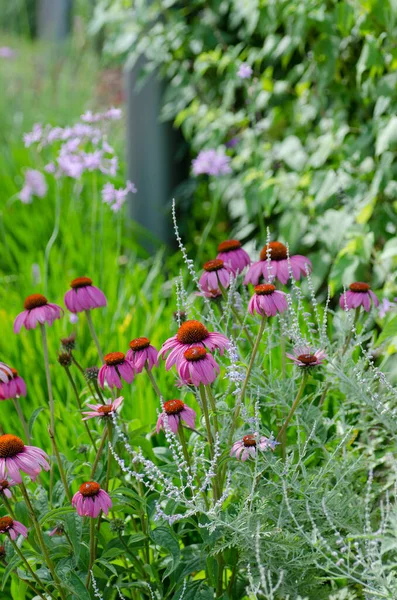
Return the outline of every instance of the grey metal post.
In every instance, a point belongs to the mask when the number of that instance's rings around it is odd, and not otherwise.
[[[37,7],[37,31],[40,38],[58,42],[63,40],[69,35],[71,26],[72,4],[74,0],[38,0]]]
[[[176,161],[178,138],[170,123],[161,123],[159,118],[164,87],[163,83],[153,74],[142,89],[137,89],[137,81],[145,59],[141,59],[134,68],[126,72],[127,108],[127,152],[128,178],[135,183],[138,190],[137,194],[130,194],[129,213],[131,217],[139,226],[140,240],[147,248],[153,249],[153,239],[169,244],[173,236],[170,203],[172,191],[181,176],[180,167]],[[144,229],[150,235],[145,236]]]

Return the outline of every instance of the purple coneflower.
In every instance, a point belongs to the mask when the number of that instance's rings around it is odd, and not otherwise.
[[[286,354],[296,365],[302,368],[309,368],[321,365],[328,355],[322,350],[316,350],[313,354],[309,346],[302,346],[296,348],[293,350],[294,354]]]
[[[375,306],[379,306],[379,301],[376,295],[372,291],[367,283],[357,282],[350,284],[349,290],[342,294],[339,301],[341,308],[348,310],[355,309],[362,306],[366,312],[369,312],[371,305],[371,299]]]
[[[271,284],[261,284],[254,287],[255,294],[251,298],[249,302],[248,309],[251,314],[257,313],[261,316],[275,316],[277,312],[282,313],[287,310],[288,306],[285,293],[277,290],[275,286]]]
[[[238,460],[245,461],[250,457],[255,458],[258,449],[262,451],[269,449],[274,450],[277,444],[276,440],[270,439],[263,436],[260,437],[256,434],[249,434],[245,436],[240,440],[236,441],[233,445],[230,452],[230,456],[234,455]]]
[[[183,356],[177,361],[176,365],[179,376],[186,385],[192,384],[197,387],[201,384],[208,385],[213,383],[220,371],[219,367],[214,358],[210,355],[206,349],[201,346],[193,346],[184,352]]]
[[[15,368],[11,368],[11,378],[6,382],[0,383],[0,400],[3,400],[13,398],[17,398],[21,396],[26,396],[26,385],[24,380],[19,375]]]
[[[46,297],[40,294],[34,294],[27,297],[24,302],[24,308],[26,309],[17,316],[14,322],[14,333],[19,333],[23,325],[28,330],[36,328],[38,323],[42,324],[46,323],[51,326],[56,319],[60,319],[63,312],[61,307],[53,303],[49,303]]]
[[[158,366],[158,352],[150,343],[149,339],[145,337],[133,339],[129,344],[130,348],[127,352],[126,358],[131,364],[136,372],[137,373],[141,373],[146,366],[150,371],[154,366]]]
[[[48,458],[45,452],[39,448],[34,446],[25,446],[24,442],[17,436],[10,434],[5,434],[0,436],[0,479],[6,479],[7,475],[16,483],[22,483],[21,471],[25,473],[34,481],[43,468],[47,472],[50,468],[48,462]]]
[[[8,498],[11,498],[12,496],[11,492],[9,488],[16,484],[14,483],[16,482],[5,479],[1,479],[3,480],[0,480],[0,495],[2,495],[2,494]]]
[[[253,70],[251,66],[244,62],[240,65],[240,66],[237,72],[237,76],[241,79],[247,79],[251,77],[253,73]]]
[[[289,270],[291,269],[293,278],[298,281],[301,276],[307,275],[306,268],[310,271],[312,266],[311,262],[307,257],[300,255],[296,255],[288,257],[287,247],[283,244],[279,242],[271,242],[267,245],[265,245],[260,254],[260,260],[252,264],[248,270],[244,280],[245,284],[251,283],[257,286],[262,276],[265,281],[271,281],[277,278],[282,284],[286,284],[290,276]],[[270,258],[268,260],[268,253]]]
[[[84,421],[94,417],[105,418],[112,417],[117,411],[117,410],[121,405],[124,399],[123,397],[119,397],[114,400],[108,400],[107,404],[86,404],[92,411],[83,411],[82,414],[86,415],[82,420]]]
[[[237,240],[228,240],[218,244],[218,250],[217,259],[223,260],[224,264],[232,269],[234,273],[241,273],[245,267],[250,265],[251,260],[247,252],[242,247],[241,243]]]
[[[100,369],[98,375],[98,383],[103,389],[106,381],[110,387],[116,387],[120,390],[122,387],[121,377],[128,383],[131,383],[134,378],[134,369],[130,362],[125,357],[124,353],[118,352],[113,352],[105,355],[104,359],[105,363]]]
[[[217,259],[208,261],[203,265],[204,271],[200,278],[199,283],[202,290],[208,293],[212,293],[219,288],[219,284],[224,288],[228,288],[230,284],[230,276],[233,272],[230,267],[224,264],[223,260]]]
[[[183,356],[184,352],[191,347],[200,345],[211,351],[218,349],[222,355],[224,350],[229,345],[229,341],[227,337],[220,333],[214,332],[209,332],[203,324],[196,320],[188,320],[180,326],[176,335],[166,340],[160,350],[159,354],[164,358],[167,352],[171,351],[166,361],[166,368],[168,369]]]
[[[7,383],[12,376],[12,371],[10,367],[4,363],[0,361],[0,381],[4,383]]]
[[[190,428],[194,428],[195,424],[196,415],[195,411],[180,400],[174,399],[164,403],[164,411],[159,415],[156,428],[156,432],[159,433],[161,429],[165,429],[167,422],[168,424],[168,428],[175,434],[177,433],[179,424],[182,419]]]
[[[108,493],[101,489],[100,485],[96,482],[90,481],[82,484],[72,499],[72,504],[76,509],[79,516],[83,517],[87,516],[95,519],[99,514],[101,510],[107,515],[112,506],[112,501]]]
[[[107,302],[105,295],[100,289],[92,285],[92,280],[87,277],[80,277],[73,280],[70,284],[71,289],[65,294],[64,301],[66,306],[70,312],[74,313],[83,312],[83,311],[106,306]]]
[[[12,540],[15,540],[19,534],[26,538],[28,537],[28,531],[26,527],[21,523],[15,520],[8,516],[0,517],[0,533],[8,534]]]

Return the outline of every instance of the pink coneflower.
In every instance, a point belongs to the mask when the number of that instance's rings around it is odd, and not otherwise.
[[[137,373],[142,372],[146,365],[150,371],[154,366],[158,366],[158,352],[150,343],[149,339],[145,337],[133,339],[129,344],[130,348],[127,352],[126,358],[131,364],[136,372]]]
[[[371,299],[375,306],[379,306],[379,301],[376,295],[372,291],[367,283],[355,282],[350,285],[348,290],[341,296],[339,302],[342,309],[349,310],[358,308],[362,305],[366,312],[369,312],[371,307]]]
[[[22,482],[21,471],[25,473],[34,481],[43,468],[47,472],[50,468],[48,462],[48,458],[45,452],[39,448],[34,446],[25,446],[23,441],[19,437],[9,434],[0,435],[0,479],[6,479],[7,473],[14,482],[18,484]]]
[[[86,404],[92,411],[83,411],[82,414],[86,415],[82,420],[84,421],[94,417],[98,417],[102,419],[112,417],[117,411],[117,410],[121,405],[124,399],[123,397],[119,397],[114,400],[108,400],[107,404]]]
[[[182,357],[185,351],[193,346],[201,346],[206,347],[210,352],[218,348],[222,356],[225,348],[229,346],[229,341],[227,337],[220,333],[214,332],[209,332],[203,324],[196,320],[188,320],[180,326],[176,335],[168,339],[161,347],[159,354],[164,358],[167,352],[171,351],[166,361],[166,368],[169,369],[178,360]]]
[[[201,346],[196,346],[190,348],[184,352],[183,356],[176,364],[178,373],[183,382],[188,385],[192,384],[197,387],[201,384],[208,385],[213,383],[220,371],[219,367],[214,358],[210,355],[206,349]]]
[[[230,453],[231,458],[234,454],[238,460],[245,461],[250,457],[255,458],[258,449],[262,451],[270,449],[274,450],[277,444],[276,440],[270,439],[263,436],[258,437],[258,434],[248,434],[233,444]]]
[[[277,312],[282,313],[287,310],[288,306],[285,293],[281,291],[277,291],[275,286],[271,284],[261,284],[254,287],[255,294],[251,298],[249,302],[248,309],[251,314],[256,313],[261,316],[275,316]]]
[[[224,264],[230,267],[234,273],[238,272],[241,273],[245,267],[251,265],[251,260],[247,252],[242,247],[241,243],[237,240],[228,240],[218,244],[218,252],[217,259],[223,260]]]
[[[156,431],[158,434],[161,429],[165,429],[167,421],[168,427],[175,435],[177,433],[179,424],[182,419],[190,428],[194,428],[195,424],[196,415],[195,411],[180,400],[174,399],[164,403],[164,411],[160,414],[157,422]]]
[[[11,492],[9,488],[16,484],[15,483],[15,482],[7,480],[8,479],[4,479],[0,480],[0,495],[2,495],[2,494],[8,498],[11,498],[12,496]]]
[[[10,367],[4,363],[0,361],[0,381],[4,383],[7,383],[12,376],[12,372]]]
[[[286,354],[296,365],[302,368],[309,368],[321,365],[328,355],[322,350],[316,350],[313,354],[309,346],[301,346],[303,347],[298,347],[293,350],[294,354]]]
[[[82,484],[72,499],[72,504],[76,509],[78,514],[83,517],[87,516],[95,519],[99,514],[101,510],[107,515],[112,506],[112,501],[108,493],[101,489],[100,485],[96,482],[90,481]]]
[[[26,538],[28,537],[28,531],[26,527],[21,523],[15,520],[8,516],[0,517],[0,533],[9,534],[10,538],[14,540],[20,535]]]
[[[21,396],[26,396],[26,385],[24,380],[19,376],[17,371],[13,368],[11,368],[11,378],[6,382],[0,383],[0,400],[3,400],[13,398],[17,398]]]
[[[301,275],[305,276],[307,267],[311,271],[312,264],[310,260],[304,256],[300,255],[295,255],[288,258],[287,247],[283,244],[279,242],[271,242],[267,245],[265,245],[260,254],[260,260],[252,264],[247,273],[244,280],[245,284],[251,283],[256,286],[259,282],[261,277],[266,281],[271,281],[277,278],[282,284],[286,284],[290,278],[289,265],[294,279],[299,280]],[[270,257],[268,260],[268,253]]]
[[[14,333],[19,333],[23,325],[28,330],[36,328],[38,323],[42,324],[46,323],[51,326],[55,320],[60,318],[63,312],[61,307],[53,303],[49,303],[46,297],[40,294],[34,294],[29,296],[25,299],[24,306],[25,310],[17,316],[14,322]]]
[[[122,387],[121,377],[128,383],[131,383],[134,378],[134,369],[130,362],[125,357],[124,353],[118,352],[107,353],[104,358],[105,364],[99,369],[98,380],[99,384],[103,389],[106,381],[110,387],[116,387],[120,390]]]
[[[224,288],[228,288],[230,284],[230,276],[233,272],[230,267],[224,264],[223,260],[216,259],[208,261],[203,265],[204,271],[200,278],[199,282],[201,289],[205,292],[212,292],[215,290],[219,289],[219,284]]]
[[[65,294],[64,301],[66,306],[70,312],[75,313],[81,312],[92,309],[107,306],[107,301],[105,295],[100,289],[92,285],[92,280],[87,277],[80,277],[74,279],[70,284],[71,289]]]

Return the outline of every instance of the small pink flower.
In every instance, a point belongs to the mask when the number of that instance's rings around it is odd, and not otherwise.
[[[17,398],[21,396],[26,396],[26,385],[24,380],[19,376],[17,371],[12,368],[11,371],[11,378],[6,382],[0,383],[0,400],[3,400],[13,398]]]
[[[124,353],[118,352],[114,352],[107,354],[104,358],[105,364],[100,368],[98,376],[98,383],[103,389],[106,381],[109,387],[116,387],[120,390],[122,387],[121,377],[128,383],[131,383],[134,378],[134,369],[130,362],[125,357]]]
[[[94,417],[105,418],[112,417],[117,411],[117,410],[121,405],[124,399],[123,397],[119,397],[114,400],[108,400],[107,404],[86,404],[92,411],[83,411],[82,414],[86,415],[82,420],[84,421]]]
[[[87,516],[92,518],[96,518],[102,510],[106,516],[107,515],[112,506],[112,501],[108,493],[101,489],[98,483],[91,481],[82,484],[72,499],[72,504],[76,509],[79,516],[83,517]]]
[[[8,474],[13,481],[18,484],[22,482],[21,471],[26,474],[34,481],[43,468],[47,472],[50,468],[46,453],[38,447],[32,446],[25,446],[23,441],[19,437],[9,434],[0,435],[0,479],[5,480]]]
[[[12,496],[11,492],[9,488],[15,485],[15,483],[16,482],[5,479],[1,479],[3,480],[0,480],[0,495],[2,495],[2,494],[8,498],[11,498]]]
[[[306,268],[311,272],[312,265],[310,260],[304,256],[300,255],[295,255],[288,258],[287,247],[283,244],[279,242],[271,242],[267,245],[265,245],[260,254],[260,260],[252,264],[248,270],[244,280],[245,284],[251,283],[257,286],[262,276],[265,281],[272,281],[276,278],[283,284],[287,283],[290,277],[290,269],[295,280],[299,280],[301,276],[307,275]],[[270,258],[268,260],[268,253]]]
[[[273,439],[269,439],[263,436],[259,437],[257,433],[253,434],[249,434],[245,436],[240,440],[236,441],[233,445],[230,452],[231,458],[234,454],[238,460],[245,461],[250,457],[255,458],[258,449],[262,451],[270,449],[273,451],[278,443]]]
[[[87,277],[80,277],[75,279],[70,283],[71,289],[66,293],[64,298],[65,304],[68,310],[73,313],[77,313],[96,308],[107,306],[107,301],[105,296],[101,290],[95,286],[92,285],[92,280]]]
[[[348,291],[341,295],[339,303],[342,309],[349,310],[358,308],[362,305],[366,312],[369,312],[371,307],[371,299],[376,307],[379,305],[379,301],[376,295],[371,291],[370,287],[367,283],[355,282],[350,285]]]
[[[64,530],[62,525],[57,525],[55,528],[47,532],[50,537],[59,536],[60,536],[64,534]]]
[[[250,79],[253,73],[253,70],[251,66],[244,62],[242,62],[237,72],[237,76],[241,79]]]
[[[46,323],[51,326],[56,319],[60,319],[63,312],[62,308],[56,304],[48,303],[47,298],[40,294],[34,294],[29,296],[25,299],[24,306],[25,310],[17,316],[14,322],[14,333],[19,333],[23,325],[28,330],[36,328],[38,323],[42,324]]]
[[[15,540],[19,534],[26,538],[28,537],[28,531],[26,527],[21,523],[15,520],[8,516],[0,517],[0,533],[8,534],[12,540]]]
[[[12,376],[12,372],[10,367],[4,363],[0,361],[0,381],[4,383],[7,383]]]
[[[179,424],[182,419],[190,428],[194,428],[195,424],[196,415],[195,411],[180,400],[174,399],[164,403],[164,411],[159,416],[156,428],[158,434],[162,428],[164,430],[168,423],[168,428],[175,434],[177,433]]]
[[[150,344],[150,340],[145,337],[133,339],[129,344],[130,348],[127,352],[126,357],[133,367],[136,373],[141,373],[146,365],[150,371],[154,366],[158,366],[159,363],[157,350]]]
[[[219,259],[207,261],[203,266],[204,272],[200,278],[199,282],[201,289],[205,292],[213,293],[213,291],[219,289],[219,284],[224,288],[228,288],[230,284],[230,276],[233,272],[229,266],[225,265],[223,261]]]
[[[287,310],[288,306],[285,293],[281,291],[277,291],[275,286],[271,284],[262,284],[255,286],[255,294],[250,299],[248,307],[250,314],[256,313],[261,316],[275,316],[277,312],[282,313]]]
[[[184,352],[184,355],[177,361],[176,366],[180,377],[185,384],[192,384],[197,387],[201,384],[208,385],[213,383],[220,371],[219,367],[214,358],[210,355],[206,349],[201,346],[193,346]]]
[[[225,348],[229,346],[229,341],[227,337],[220,333],[209,332],[203,324],[195,320],[188,320],[180,326],[176,335],[166,341],[160,349],[159,354],[164,358],[167,352],[171,351],[166,361],[166,368],[168,369],[178,361],[183,355],[186,350],[194,346],[202,346],[211,351],[219,348],[221,356]]]
[[[237,272],[241,273],[245,267],[251,265],[251,260],[247,252],[242,247],[241,243],[237,240],[228,240],[218,244],[218,253],[217,258],[223,261],[225,265],[229,266],[236,275]]]
[[[296,365],[302,368],[309,368],[321,365],[328,355],[322,350],[316,350],[313,354],[309,346],[302,346],[294,349],[294,354],[288,354],[287,352],[287,357],[291,359]]]

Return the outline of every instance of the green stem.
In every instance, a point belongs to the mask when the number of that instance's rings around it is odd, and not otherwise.
[[[184,457],[189,468],[190,470],[191,468],[191,464],[190,457],[189,455],[183,428],[181,419],[180,421],[179,419],[178,428],[178,432],[179,440],[180,440],[183,451]]]
[[[95,528],[95,524],[96,518],[90,518],[90,552],[89,565],[86,582],[86,588],[88,589],[90,584],[91,574],[91,570],[95,561],[96,547]]]
[[[236,318],[242,326],[244,332],[247,338],[247,339],[252,347],[254,346],[254,343],[250,334],[247,328],[244,324],[244,320],[243,319],[234,306],[232,302],[231,302],[230,306],[233,313]],[[224,288],[220,282],[219,277],[218,278],[218,284],[224,300],[226,303],[228,300],[228,296],[225,288]]]
[[[49,261],[51,250],[57,238],[59,231],[60,224],[61,202],[61,196],[59,188],[59,184],[57,182],[56,189],[56,197],[55,214],[55,218],[54,229],[45,249],[44,260],[44,292],[46,296],[48,292],[48,283],[49,265]]]
[[[208,407],[205,389],[204,385],[201,382],[199,388],[205,422],[207,432],[208,440],[208,444],[211,460],[212,462],[214,457],[212,448],[213,440],[209,416]],[[216,501],[219,497],[218,489],[218,485],[217,478],[212,478],[212,485],[214,498]]]
[[[105,428],[101,439],[100,445],[97,452],[91,471],[90,478],[92,481],[94,478],[96,469],[101,455],[105,444],[108,433],[108,428]]]
[[[97,349],[98,354],[101,364],[105,363],[104,362],[104,356],[100,345],[99,340],[96,334],[92,319],[90,310],[85,310],[87,321],[90,331],[92,337]]]
[[[153,387],[161,402],[164,403],[164,399],[158,386],[155,380],[153,375],[149,369],[146,361],[145,366],[145,368],[150,380]]]
[[[19,418],[22,424],[25,436],[29,445],[31,441],[28,426],[24,417],[24,415],[19,402],[18,398],[14,398],[13,401],[14,406],[17,412]]]
[[[71,373],[69,367],[65,367],[65,370],[73,389],[79,409],[81,415],[82,407],[83,409],[81,402],[79,394],[75,382]],[[88,426],[87,422],[84,419],[83,422],[86,432],[91,442],[95,452],[96,450],[96,445]]]
[[[61,479],[65,490],[66,495],[70,503],[72,501],[72,497],[67,480],[60,455],[55,438],[51,430],[49,430],[49,434],[52,442],[53,451],[55,455],[59,470]]]
[[[98,384],[98,382],[96,379],[94,382],[94,387],[97,394],[100,402],[104,405],[106,404],[106,403],[103,396]]]
[[[45,588],[35,573],[32,569],[29,563],[17,545],[16,542],[9,537],[9,539],[15,551],[21,559],[22,561],[25,565],[28,571],[34,580],[39,586],[39,587],[43,587],[44,590],[47,595],[49,593]],[[44,596],[40,593],[40,591],[35,589],[36,594],[37,594],[44,600],[46,600]],[[52,594],[50,594],[52,599],[53,598],[54,598]]]
[[[4,493],[1,493],[1,497],[6,508],[8,513],[9,513],[14,520],[16,520],[15,514],[7,498]]]
[[[205,387],[207,395],[208,399],[209,398],[214,419],[214,425],[215,431],[218,435],[219,431],[219,424],[217,414],[216,403],[211,386],[207,385]]]
[[[21,491],[25,501],[28,511],[30,517],[35,529],[37,538],[40,546],[42,550],[45,561],[49,569],[55,584],[58,589],[61,596],[62,600],[67,600],[61,583],[57,575],[42,534],[40,526],[38,522],[32,505],[29,498],[28,493],[25,486],[23,482],[20,485]]]
[[[300,401],[303,394],[308,375],[307,371],[304,371],[302,377],[301,383],[294,401],[292,405],[288,415],[284,423],[277,436],[277,440],[282,440],[289,424],[298,406]]]
[[[107,468],[106,473],[105,486],[104,488],[106,492],[108,492],[110,477],[110,471],[112,459],[112,454],[111,449],[109,444],[108,447]],[[108,433],[108,440],[111,444],[112,440],[112,423],[110,418],[107,425]]]
[[[342,356],[344,355],[349,345],[352,338],[353,332],[353,330],[351,330],[347,338],[344,346],[342,350]],[[360,307],[357,307],[355,310],[355,315],[353,324],[353,328],[354,328],[358,320],[360,313]]]

